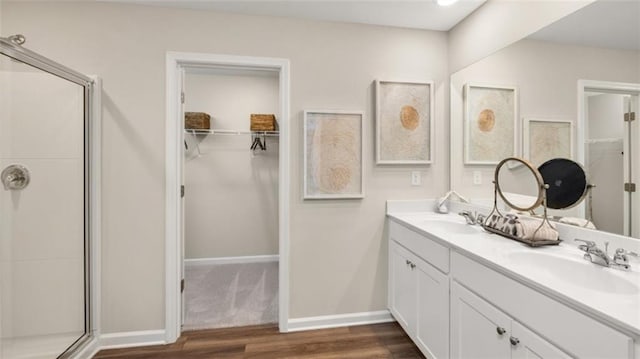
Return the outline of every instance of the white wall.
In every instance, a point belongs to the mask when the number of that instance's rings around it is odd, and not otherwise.
[[[102,328],[105,333],[164,328],[164,134],[165,104],[164,72],[166,50],[289,58],[291,63],[292,156],[289,165],[292,172],[290,234],[290,314],[291,318],[380,310],[386,308],[387,245],[384,239],[385,200],[437,197],[448,189],[448,102],[447,37],[445,33],[383,27],[237,15],[106,3],[26,2],[3,3],[2,33],[20,32],[28,36],[30,48],[84,73],[100,75],[103,79],[103,139]],[[302,201],[302,112],[306,109],[364,110],[365,186],[366,198],[359,200]],[[427,167],[374,167],[373,83],[375,79],[390,80],[435,81],[435,163]],[[422,170],[423,186],[410,187],[410,170]]]
[[[75,333],[79,338],[84,332],[83,145],[83,87],[6,59],[0,60],[0,171],[12,164],[20,164],[28,168],[32,179],[24,190],[8,191],[0,186],[0,330],[2,339],[30,336]],[[60,353],[72,342],[68,342],[58,349]]]
[[[563,45],[531,40],[522,40],[453,74],[451,78],[451,96],[452,152],[451,157],[452,187],[463,195],[476,199],[493,198],[493,187],[492,182],[495,166],[463,166],[463,85],[468,82],[517,86],[519,93],[519,129],[523,118],[561,119],[575,121],[577,117],[577,80],[582,79],[627,82],[640,82],[640,72],[637,67],[640,60],[640,52]],[[480,171],[483,178],[483,185],[473,185],[473,171]]]
[[[248,135],[199,135],[186,137],[192,140],[185,163],[185,259],[265,255],[278,255],[278,139],[271,137],[267,139],[267,151],[250,151],[252,138]],[[249,131],[251,113],[272,113],[278,118],[279,82],[276,72],[227,73],[200,70],[187,73],[185,83],[185,111],[205,112],[211,115],[211,128]],[[200,150],[199,157],[196,148],[197,142]]]
[[[450,72],[455,72],[527,36],[591,3],[596,0],[554,1],[518,1],[488,0],[487,2],[449,31],[449,62]]]

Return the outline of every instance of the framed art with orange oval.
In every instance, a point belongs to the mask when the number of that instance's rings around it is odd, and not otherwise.
[[[375,80],[376,102],[376,165],[392,165],[396,164],[407,165],[431,164],[433,160],[434,144],[433,138],[434,130],[434,111],[433,100],[434,86],[432,81],[418,82],[385,81]]]
[[[466,84],[464,88],[464,138],[463,142],[464,160],[464,165],[493,165],[508,157],[517,156],[517,133],[518,103],[517,88],[513,86],[474,84]]]

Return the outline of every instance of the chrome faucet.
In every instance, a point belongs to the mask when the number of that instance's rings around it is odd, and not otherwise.
[[[459,212],[458,214],[464,217],[466,221],[467,224],[473,225],[477,223],[477,218],[475,212],[472,213],[472,212],[464,210],[464,211]]]
[[[470,211],[464,210],[458,213],[458,214],[464,217],[466,221],[467,224],[472,225],[478,224],[479,225],[483,225],[486,219],[486,216],[481,213],[472,212]]]
[[[613,263],[617,266],[621,267],[624,269],[628,270],[630,267],[628,259],[629,255],[637,258],[639,257],[638,253],[627,251],[626,250],[622,248],[618,248],[615,252],[613,259]]]
[[[595,242],[586,240],[578,239],[573,240],[579,242],[585,242],[577,247],[584,252],[584,259],[592,262],[592,263],[608,267],[610,263],[610,260],[606,252],[608,248],[608,242],[605,243],[605,251],[603,251],[597,247]]]
[[[585,252],[584,259],[598,265],[625,270],[629,270],[630,266],[628,262],[628,256],[633,256],[638,257],[638,253],[627,251],[621,248],[617,249],[613,258],[610,258],[608,254],[608,248],[609,242],[605,242],[605,249],[604,251],[597,247],[595,242],[581,239],[575,239],[576,242],[581,242],[585,243],[578,246],[581,251]]]

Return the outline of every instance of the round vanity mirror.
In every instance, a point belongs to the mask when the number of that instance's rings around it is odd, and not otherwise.
[[[587,177],[585,172],[581,165],[571,160],[563,158],[556,158],[547,161],[538,167],[538,171],[541,175],[545,184],[549,186],[546,193],[546,203],[548,208],[557,209],[568,209],[578,204],[584,199],[588,192],[589,187]]]
[[[518,158],[513,157],[502,160],[497,166],[495,172],[495,177],[496,191],[505,203],[511,208],[522,211],[531,211],[542,204],[544,197],[543,188],[544,184],[541,174],[528,161]]]

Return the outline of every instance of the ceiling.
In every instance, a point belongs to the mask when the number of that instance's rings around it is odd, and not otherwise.
[[[559,43],[627,50],[640,50],[640,0],[599,0],[552,24],[532,35],[528,38]]]
[[[105,0],[110,1],[180,8],[256,15],[301,18],[315,20],[365,24],[443,31],[448,31],[487,0],[461,0],[455,4],[443,7],[436,4],[435,0],[285,0],[237,0],[233,1],[215,0],[186,1],[164,0]]]
[[[441,31],[448,31],[483,4],[487,0],[461,0],[450,6],[438,6],[435,0],[96,0],[103,1],[131,3],[145,5],[255,15],[298,18],[325,21],[366,24]],[[599,0],[529,36],[532,39],[578,45],[633,50],[640,50],[640,0]]]

